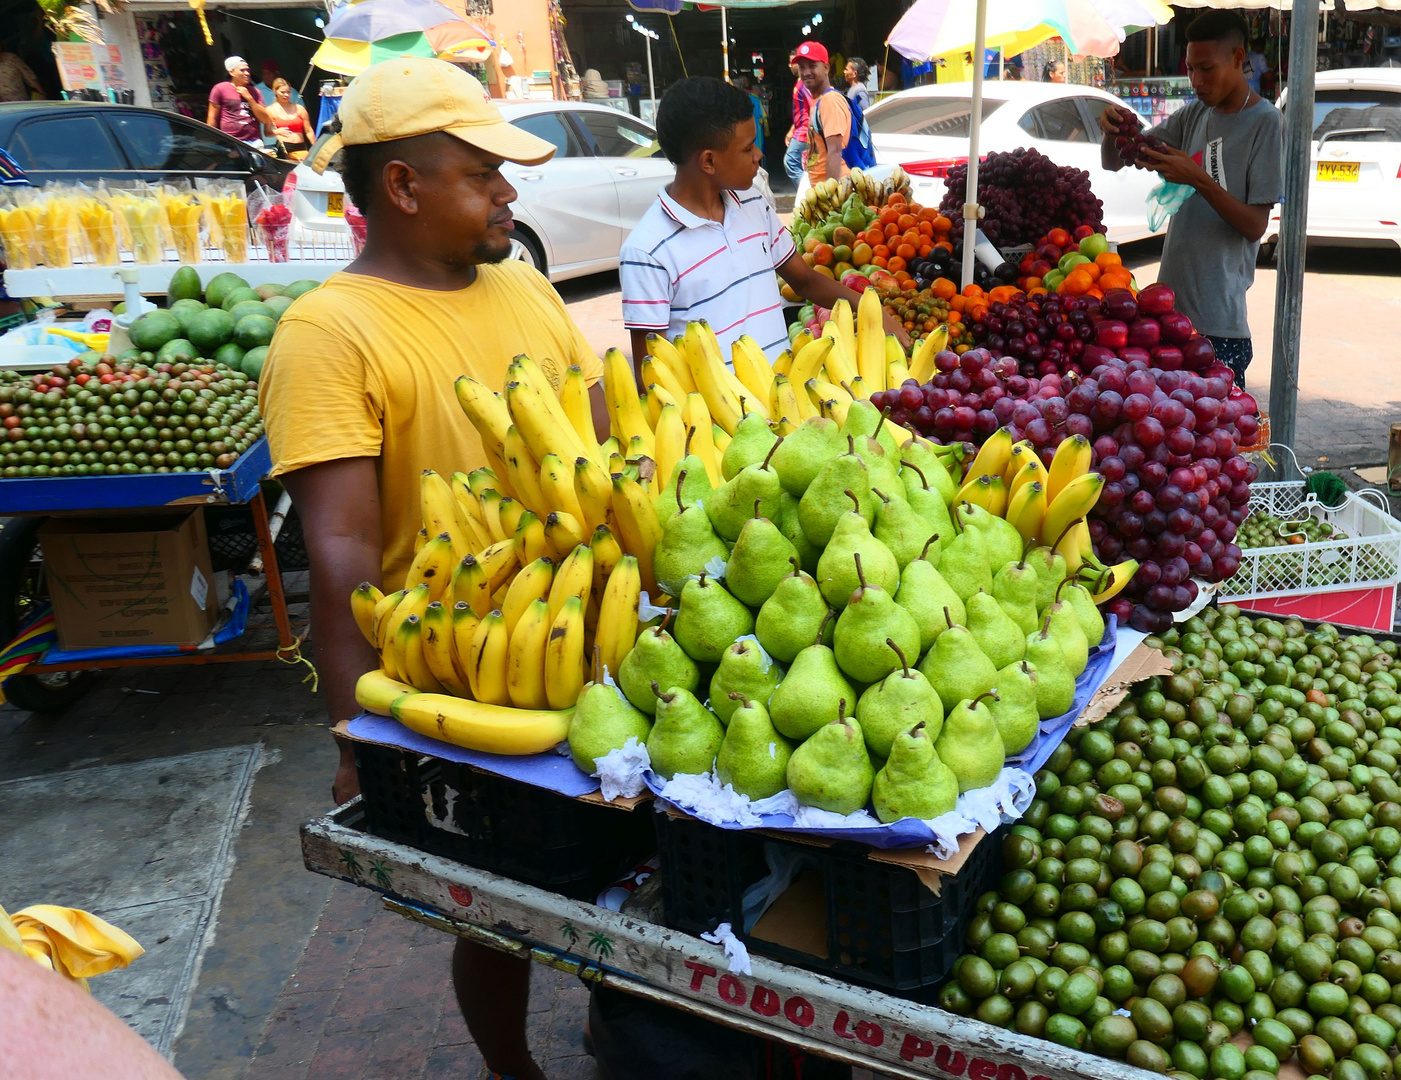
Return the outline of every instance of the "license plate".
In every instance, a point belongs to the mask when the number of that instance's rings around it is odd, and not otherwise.
[[[1354,162],[1318,162],[1316,176],[1319,181],[1348,182],[1358,182],[1360,173],[1360,163]]]
[[[344,217],[344,212],[343,204],[344,198],[342,193],[334,193],[328,193],[327,200],[327,208],[326,213],[328,217]]]

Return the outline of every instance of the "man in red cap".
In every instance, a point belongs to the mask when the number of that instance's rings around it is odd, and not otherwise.
[[[800,79],[813,97],[809,121],[807,170],[810,182],[815,185],[829,178],[839,178],[849,171],[843,158],[843,152],[849,140],[853,115],[845,96],[831,85],[828,52],[822,44],[812,41],[801,44],[795,54]]]

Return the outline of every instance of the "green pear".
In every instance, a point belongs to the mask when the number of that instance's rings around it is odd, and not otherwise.
[[[997,669],[982,651],[973,635],[966,627],[956,624],[946,611],[945,620],[951,624],[939,637],[919,665],[919,669],[938,693],[946,713],[962,700],[975,698],[996,686]]]
[[[676,494],[680,482],[680,502],[687,506],[710,500],[713,489],[710,484],[708,474],[700,457],[689,452],[689,445],[695,429],[690,427],[687,437],[686,455],[673,468],[666,487],[653,501],[660,523],[664,528],[666,521],[678,511],[678,501]],[[685,477],[684,481],[679,480],[683,473]]]
[[[826,547],[839,520],[850,511],[848,492],[857,492],[858,511],[868,524],[874,521],[875,501],[870,491],[870,481],[865,461],[849,447],[847,451],[827,461],[801,497],[799,505],[799,519],[804,535],[817,549]]]
[[[1014,526],[1003,518],[974,503],[966,502],[960,505],[960,524],[965,528],[979,529],[983,534],[990,568],[997,569],[1022,558],[1024,545],[1021,537]]]
[[[799,424],[784,440],[773,456],[772,463],[780,478],[784,491],[800,499],[824,465],[839,455],[846,441],[840,434],[839,425],[833,420],[820,416],[813,416]]]
[[[952,770],[957,779],[959,792],[985,787],[992,783],[1002,770],[1006,754],[997,725],[984,700],[997,698],[996,691],[990,690],[974,698],[962,700],[946,715],[945,722],[934,748],[939,759]]]
[[[791,572],[782,579],[760,609],[755,621],[755,636],[769,654],[784,663],[790,663],[802,649],[812,643],[817,632],[827,619],[829,609],[814,579],[802,571],[796,558],[790,558]]]
[[[763,461],[778,439],[769,426],[763,415],[755,411],[749,411],[744,415],[732,434],[731,441],[722,455],[721,472],[726,481],[733,479],[743,468]]]
[[[952,588],[965,603],[979,591],[992,592],[992,577],[984,533],[978,529],[965,527],[948,543],[943,545],[939,563],[940,573]],[[955,516],[959,516],[960,507],[955,509]]]
[[[729,646],[724,652],[709,685],[710,707],[724,724],[731,722],[731,715],[738,707],[736,694],[765,706],[781,679],[782,671],[764,652],[756,641],[746,637]]]
[[[892,459],[898,461],[899,445],[895,435],[893,426],[886,423],[888,413],[876,408],[874,404],[867,399],[858,399],[853,401],[846,414],[841,431],[841,435],[856,438],[867,436],[877,441]]]
[[[727,695],[731,700],[732,715],[715,763],[716,772],[720,782],[729,784],[737,792],[757,801],[775,795],[787,787],[786,770],[794,750],[793,745],[775,729],[765,707],[760,703],[736,691]]]
[[[931,537],[937,545],[938,534],[925,518],[913,509],[899,490],[889,496],[878,487],[873,485],[872,492],[878,499],[873,535],[890,549],[901,569],[925,552]]]
[[[688,691],[678,686],[664,690],[654,681],[651,688],[657,700],[656,719],[648,738],[647,745],[652,771],[668,780],[679,774],[705,774],[710,772],[726,732],[719,720]]]
[[[839,702],[842,713],[837,719],[825,723],[793,752],[786,771],[788,786],[800,803],[847,816],[864,808],[869,800],[874,773],[858,723],[845,714],[846,701]]]
[[[652,727],[651,719],[628,701],[617,687],[600,682],[591,682],[578,697],[570,722],[568,739],[571,757],[581,770],[591,775],[597,771],[596,760],[626,745],[629,737],[645,744]]]
[[[853,555],[859,585],[837,619],[834,649],[838,665],[846,675],[861,683],[876,683],[903,664],[902,656],[917,655],[920,637],[918,626],[910,613],[895,603],[892,595],[880,587],[867,583],[862,567],[861,554]]]
[[[880,487],[889,491],[898,491],[903,485],[900,475],[899,459],[892,454],[888,454],[880,442],[869,436],[854,437],[853,447],[867,464],[869,482],[873,488]]]
[[[821,642],[829,619],[834,617],[829,613],[815,636],[815,640],[797,655],[769,701],[768,710],[775,727],[788,738],[798,741],[805,740],[836,715],[850,715],[850,708],[857,700],[857,694],[838,666],[832,649]]]
[[[949,471],[940,452],[948,450],[916,435],[905,443],[900,449],[901,463],[917,468],[928,488],[940,495],[946,506],[953,504],[957,496],[958,486]]]
[[[784,490],[780,501],[781,509],[780,516],[776,523],[783,534],[794,547],[803,569],[810,574],[815,572],[822,550],[810,542],[802,530],[799,513],[800,501],[797,497]]]
[[[1069,711],[1074,703],[1075,679],[1060,643],[1050,632],[1051,616],[1047,615],[1040,630],[1028,638],[1026,659],[1037,671],[1037,699],[1038,719],[1043,720],[1060,716]]]
[[[1072,675],[1077,678],[1088,663],[1089,642],[1081,625],[1076,610],[1068,601],[1059,599],[1061,591],[1071,579],[1067,578],[1058,585],[1057,599],[1044,610],[1043,616],[1049,619],[1050,634],[1059,642]]]
[[[855,715],[860,724],[869,750],[873,757],[888,758],[892,755],[892,745],[900,733],[909,731],[916,725],[922,726],[930,739],[936,738],[943,725],[944,711],[941,700],[926,677],[919,670],[908,667],[905,654],[900,653],[900,668],[863,692],[858,702]],[[898,646],[892,641],[886,644],[898,651]]]
[[[1072,578],[1063,588],[1062,598],[1072,606],[1091,649],[1103,641],[1105,630],[1105,622],[1094,602],[1089,590]]]
[[[639,634],[633,647],[620,663],[617,681],[628,701],[645,714],[652,715],[656,709],[656,698],[650,689],[653,681],[694,691],[700,684],[699,668],[665,628],[672,618],[670,611],[659,626],[647,628]]]
[[[702,573],[699,577],[688,580],[681,592],[676,623],[676,641],[690,658],[703,663],[716,663],[730,644],[753,631],[754,616],[744,605],[715,580]]]
[[[758,515],[759,500],[755,502],[755,515],[743,527],[728,558],[725,580],[726,587],[741,601],[752,608],[759,608],[772,594],[789,569],[790,561],[798,557],[795,548],[772,521]]]
[[[759,505],[759,513],[773,520],[780,511],[780,497],[782,490],[776,471],[772,468],[771,459],[782,440],[778,439],[761,462],[747,466],[715,490],[705,507],[716,532],[724,539],[732,542],[736,540],[745,522],[754,516],[756,500]]]
[[[1036,605],[1038,582],[1036,571],[1032,565],[1023,558],[1016,562],[1009,563],[994,573],[992,593],[1024,636],[1033,633],[1039,624],[1038,611]]]
[[[1064,558],[1050,547],[1044,546],[1035,546],[1025,556],[1027,563],[1035,568],[1037,579],[1037,595],[1036,604],[1038,615],[1055,600],[1056,591],[1060,583],[1067,575],[1067,568]]]
[[[904,818],[931,820],[955,809],[959,792],[958,780],[953,771],[936,755],[934,739],[923,722],[896,736],[887,763],[875,775],[872,788],[872,803],[878,820],[888,824]]]
[[[918,652],[921,656],[932,647],[939,635],[955,623],[963,623],[966,619],[965,605],[924,552],[920,557],[913,560],[904,568],[895,598],[897,603],[912,614],[920,631],[920,647]],[[935,538],[931,538],[925,553],[932,547],[937,551]]]
[[[906,497],[911,506],[941,539],[951,541],[956,533],[947,503],[939,492],[931,488],[922,470],[908,461],[902,461],[901,478]],[[938,555],[937,550],[932,561],[937,565]]]
[[[1025,654],[1025,636],[995,598],[988,592],[979,591],[966,602],[967,626],[976,641],[995,668],[1003,668],[1022,659]]]
[[[658,582],[667,593],[673,596],[679,595],[686,581],[705,572],[706,564],[717,558],[723,562],[729,557],[726,545],[715,533],[703,506],[698,502],[684,503],[683,490],[689,472],[679,469],[677,481],[674,487],[676,511],[665,524],[662,537],[654,551],[654,573]]]
[[[1039,721],[1037,702],[1038,673],[1034,665],[1024,660],[998,671],[997,698],[988,707],[998,727],[1007,756],[1016,755],[1030,745],[1037,733]]]
[[[885,545],[871,534],[867,520],[861,512],[857,496],[849,490],[845,492],[851,504],[847,512],[839,519],[818,563],[816,579],[828,603],[838,610],[844,607],[860,584],[853,556],[862,555],[866,580],[893,596],[899,586],[900,569],[895,557]]]

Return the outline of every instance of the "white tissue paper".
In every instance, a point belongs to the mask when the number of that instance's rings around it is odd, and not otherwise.
[[[660,607],[653,605],[647,592],[643,590],[640,594],[638,616],[639,624],[645,624],[654,619],[664,617],[671,609],[667,607]]]
[[[764,648],[755,635],[751,634],[747,634],[736,639],[735,644],[742,642],[752,642],[760,655],[761,671],[767,673],[773,665],[774,661]]]
[[[594,774],[600,778],[602,796],[607,802],[618,798],[631,798],[642,794],[646,789],[644,776],[651,764],[645,743],[639,743],[635,736],[630,736],[624,746],[594,760],[597,770]]]
[[[729,922],[721,922],[713,933],[701,933],[701,939],[723,946],[729,965],[729,971],[741,975],[752,976],[752,966],[746,946],[734,934]]]
[[[724,579],[727,571],[727,560],[717,555],[708,560],[703,569],[706,575],[715,579]]]

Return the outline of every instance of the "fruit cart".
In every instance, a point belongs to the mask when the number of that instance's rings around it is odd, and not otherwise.
[[[13,478],[0,480],[0,514],[10,519],[0,533],[0,638],[9,643],[43,610],[47,588],[37,532],[45,519],[57,516],[118,516],[135,511],[202,506],[229,516],[228,526],[211,530],[211,549],[227,551],[226,565],[263,577],[277,637],[277,647],[242,651],[238,647],[166,649],[153,655],[130,655],[131,649],[116,649],[107,658],[86,649],[80,658],[67,659],[53,649],[4,682],[5,697],[22,707],[38,711],[57,711],[72,703],[90,687],[94,670],[124,667],[294,659],[300,642],[288,613],[279,564],[279,546],[286,555],[296,530],[289,530],[281,545],[277,544],[290,504],[284,494],[270,514],[261,483],[272,465],[267,440],[261,437],[228,468],[197,472],[49,478]]]

